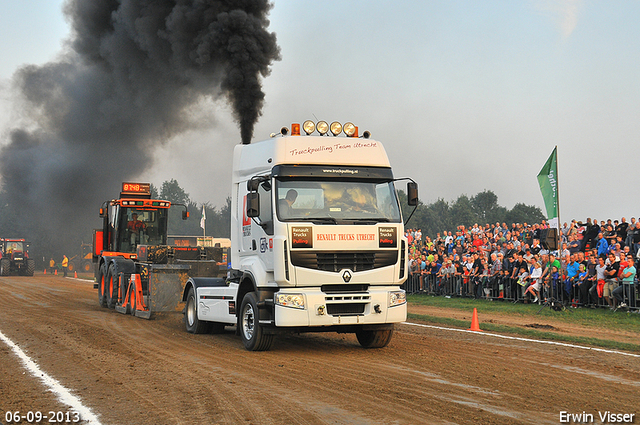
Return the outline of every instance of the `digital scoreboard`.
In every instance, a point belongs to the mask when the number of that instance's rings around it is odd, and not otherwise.
[[[143,196],[150,197],[151,193],[150,183],[143,183],[123,182],[122,184],[121,197],[132,196],[138,197]]]

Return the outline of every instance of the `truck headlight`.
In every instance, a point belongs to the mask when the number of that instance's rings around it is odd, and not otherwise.
[[[406,303],[406,295],[405,291],[392,291],[394,292],[389,292],[389,307],[392,307],[404,304]]]
[[[284,294],[277,293],[275,299],[275,304],[286,307],[301,309],[305,309],[305,299],[303,294],[296,294],[282,293]]]

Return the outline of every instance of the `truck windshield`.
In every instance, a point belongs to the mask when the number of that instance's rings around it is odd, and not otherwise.
[[[393,182],[364,181],[308,180],[284,180],[276,179],[276,186],[277,214],[279,219],[284,221],[291,220],[324,220],[335,223],[339,220],[401,222],[399,207]]]
[[[119,248],[119,252],[136,252],[137,245],[166,245],[167,209],[147,209],[129,208],[123,207],[121,210],[121,218],[119,222],[120,231],[117,233],[120,235]]]
[[[6,250],[7,248],[7,253],[16,252],[22,252],[23,250],[23,246],[22,242],[19,242],[9,241],[8,240]]]

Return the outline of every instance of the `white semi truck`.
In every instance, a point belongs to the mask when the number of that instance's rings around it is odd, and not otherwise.
[[[307,121],[302,125],[306,135],[300,135],[300,125],[296,124],[265,141],[235,147],[233,158],[231,220],[231,269],[226,278],[189,278],[184,289],[184,319],[187,331],[193,333],[222,332],[227,325],[235,325],[246,349],[254,351],[269,350],[275,334],[283,332],[307,332],[328,331],[355,334],[362,347],[374,348],[387,346],[392,336],[394,324],[407,320],[406,294],[400,287],[408,275],[407,243],[394,178],[385,149],[366,132],[358,138],[357,128],[350,123],[345,124]],[[417,205],[417,184],[406,178],[408,205]]]

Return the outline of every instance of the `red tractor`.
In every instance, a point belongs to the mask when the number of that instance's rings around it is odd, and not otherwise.
[[[23,239],[0,238],[0,276],[7,276],[11,274],[16,274],[29,276],[33,276],[35,269],[35,260],[29,258],[29,244]]]

